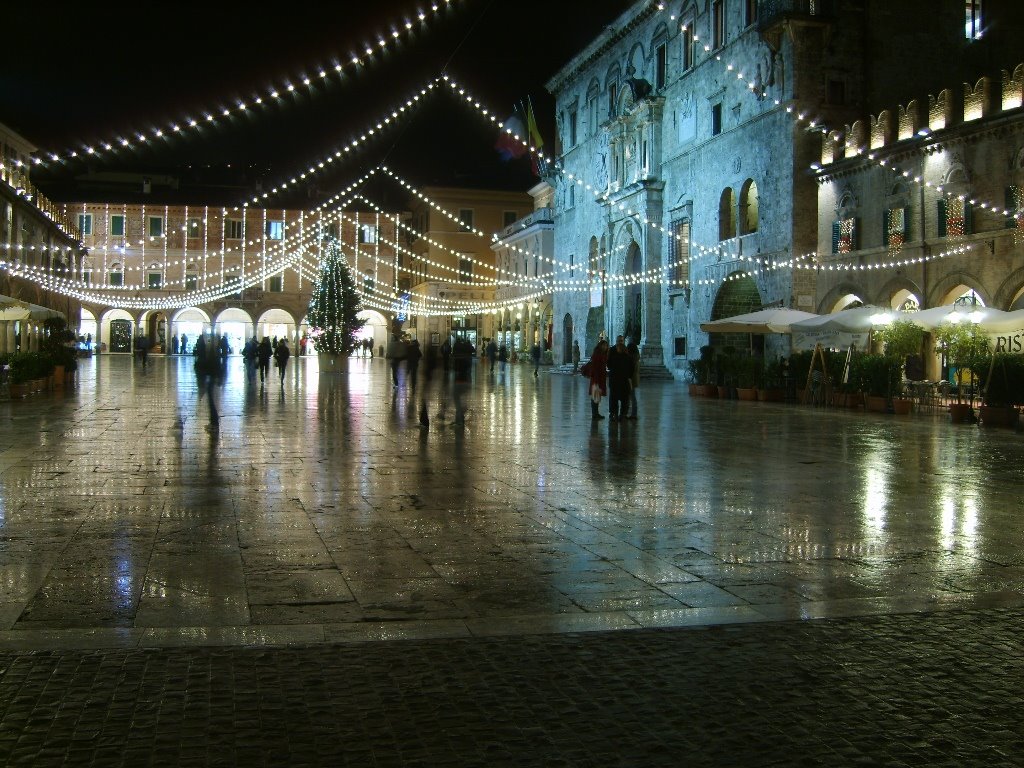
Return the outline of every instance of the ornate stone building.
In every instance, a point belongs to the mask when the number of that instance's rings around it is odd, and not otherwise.
[[[827,271],[833,223],[843,217],[864,219],[868,245],[881,248],[882,213],[918,192],[882,182],[887,171],[846,198],[837,196],[822,151],[838,142],[857,165],[879,141],[897,151],[897,104],[928,105],[929,93],[958,100],[963,81],[971,83],[967,97],[993,105],[1002,86],[978,79],[1016,66],[1023,23],[1021,4],[1000,0],[964,3],[786,0],[679,0],[673,3],[636,3],[547,83],[556,100],[560,152],[555,160],[556,286],[554,298],[556,360],[564,363],[568,329],[587,352],[601,335],[625,333],[640,337],[645,366],[667,367],[677,378],[704,344],[731,345],[772,356],[789,349],[784,336],[714,337],[700,331],[700,323],[773,305],[827,312],[839,304]],[[974,151],[976,125],[954,109],[941,131],[960,132],[962,165],[978,162],[975,172],[946,176],[965,189],[995,161],[1011,169],[1018,107],[1001,108],[997,118],[989,105],[978,119],[1003,121],[983,142],[994,149]],[[947,298],[954,286],[947,277],[928,280],[935,288],[923,301]],[[992,182],[990,204],[1005,205],[1004,194],[994,186],[1013,186],[1010,178]],[[903,145],[929,158],[926,136],[916,136]],[[570,273],[583,271],[589,284],[580,288],[564,282]],[[957,269],[955,262],[942,259],[926,269]],[[937,201],[922,200],[934,220]],[[999,289],[1013,301],[1013,287]],[[835,171],[851,166],[845,156]],[[995,272],[1011,264],[992,264]],[[867,291],[876,300],[881,289]]]

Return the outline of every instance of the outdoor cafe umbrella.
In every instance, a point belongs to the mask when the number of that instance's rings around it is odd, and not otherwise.
[[[875,306],[867,305],[818,316],[792,324],[791,331],[796,332],[836,331],[850,333],[867,333],[877,322],[877,317],[885,313],[885,309]]]
[[[788,333],[792,324],[803,320],[818,317],[816,314],[785,308],[766,309],[700,324],[700,330],[711,333],[748,333],[753,334]]]
[[[950,304],[908,313],[892,313],[892,319],[909,319],[929,332],[945,322],[969,321],[978,325],[983,329],[987,330],[991,323],[997,323],[1008,314],[1004,311],[979,305],[975,306],[966,306]]]

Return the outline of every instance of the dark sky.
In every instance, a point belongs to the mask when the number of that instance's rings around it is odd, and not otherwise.
[[[348,143],[444,69],[505,119],[517,101],[531,97],[550,151],[553,144],[553,104],[544,82],[631,4],[628,0],[456,0],[424,28],[421,24],[356,74],[346,65],[344,77],[317,78],[317,69],[342,62],[427,4],[413,0],[354,3],[337,1],[326,7],[226,3],[192,6],[160,4],[160,10],[119,3],[60,5],[17,3],[9,27],[24,34],[7,36],[7,61],[0,70],[0,119],[42,149],[61,151],[161,126],[265,93],[289,80],[299,87],[278,106],[255,109],[218,126],[89,163],[73,162],[34,170],[34,179],[52,199],[130,200],[131,188],[96,184],[97,174],[126,173],[164,174],[181,180],[177,192],[155,185],[152,195],[170,202],[242,203],[259,180],[267,190],[322,159],[330,149]],[[534,180],[526,160],[502,163],[495,148],[496,132],[450,95],[432,97],[397,127],[389,128],[334,172],[321,175],[296,195],[267,202],[272,206],[309,207],[383,161],[414,183],[526,189]],[[313,90],[300,84],[305,73],[320,83]],[[374,196],[383,204],[388,190],[381,184]]]

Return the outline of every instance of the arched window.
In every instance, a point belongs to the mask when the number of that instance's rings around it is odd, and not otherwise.
[[[152,289],[158,289],[162,287],[162,271],[159,264],[154,263],[149,266],[147,273],[147,288]]]
[[[115,263],[110,266],[109,273],[109,284],[112,286],[120,286],[124,285],[124,275],[122,265],[119,263]]]
[[[722,193],[720,200],[719,213],[719,240],[721,241],[729,239],[735,236],[737,230],[736,225],[736,215],[735,194],[732,188],[726,188]]]
[[[198,286],[198,272],[195,263],[189,263],[186,268],[185,286],[186,290],[196,290]]]
[[[740,234],[749,234],[759,231],[759,202],[757,185],[752,179],[748,179],[741,188],[739,213],[740,221]]]

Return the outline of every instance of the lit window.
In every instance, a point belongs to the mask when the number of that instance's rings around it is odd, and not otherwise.
[[[195,239],[199,238],[201,235],[201,220],[198,218],[189,218],[186,223],[186,234],[188,238]]]
[[[373,225],[360,225],[359,229],[358,242],[364,244],[371,244],[377,242],[377,227]]]
[[[266,231],[265,233],[268,240],[282,240],[284,236],[284,221],[271,220],[266,222]]]
[[[227,219],[225,222],[225,239],[242,239],[243,235],[243,221],[236,219]]]

